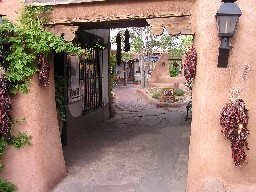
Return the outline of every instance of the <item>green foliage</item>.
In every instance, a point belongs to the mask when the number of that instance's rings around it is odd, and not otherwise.
[[[162,90],[156,90],[152,92],[152,98],[157,99],[161,96],[162,92]]]
[[[184,96],[184,92],[185,94],[184,90],[180,89],[174,89],[174,94],[173,92],[174,96]]]
[[[59,113],[60,117],[62,121],[66,121],[65,104],[64,92],[65,80],[63,76],[59,76],[55,75],[55,95],[56,107]]]
[[[174,77],[178,76],[179,71],[179,67],[174,67],[174,64],[176,63],[172,62],[169,64],[170,77]]]
[[[127,61],[132,59],[133,58],[131,54],[129,53],[122,53],[122,61],[126,62]]]
[[[113,74],[115,70],[117,59],[116,60],[116,55],[114,54],[110,54],[110,59],[111,71],[112,75]]]
[[[6,170],[5,169],[5,165],[2,161],[1,158],[2,160],[2,158],[5,154],[7,150],[7,144],[3,137],[0,139],[0,171]]]
[[[29,91],[28,86],[30,83],[30,79],[38,70],[36,65],[37,59],[37,54],[43,54],[47,56],[51,50],[56,50],[54,51],[58,53],[64,51],[68,52],[72,52],[78,55],[86,51],[75,46],[70,42],[65,42],[63,38],[55,35],[44,29],[44,24],[47,20],[43,17],[53,9],[50,7],[44,7],[40,6],[36,7],[31,6],[27,6],[22,12],[17,25],[12,24],[6,20],[5,20],[4,24],[0,26],[0,33],[6,32],[4,34],[3,40],[9,44],[9,48],[6,55],[6,59],[9,65],[6,71],[8,80],[10,84],[11,92],[15,93],[20,90],[21,92],[26,93]]]
[[[173,77],[177,77],[178,76],[178,72],[179,72],[178,68],[172,67],[170,70],[170,76]]]
[[[17,190],[16,186],[6,180],[0,179],[0,192],[16,192]]]
[[[18,148],[18,149],[23,147],[27,145],[31,145],[30,141],[32,138],[33,137],[29,136],[25,133],[23,133],[19,132],[17,135],[12,137],[12,144],[11,142],[12,146],[16,147],[14,148]]]
[[[190,47],[193,43],[193,36],[191,35],[177,35],[172,37],[172,43],[170,47],[169,52],[170,56],[174,58],[182,58],[183,56],[186,52],[189,46]]]

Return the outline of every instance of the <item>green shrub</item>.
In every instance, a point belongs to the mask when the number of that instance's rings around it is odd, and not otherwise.
[[[174,89],[174,96],[184,96],[184,90],[180,89]]]
[[[153,90],[152,97],[152,98],[157,99],[159,98],[162,93],[162,90],[155,90],[154,92]]]
[[[170,77],[177,77],[179,73],[179,63],[178,63],[175,61],[169,63],[169,67]]]
[[[178,68],[174,68],[174,67],[170,69],[170,76],[173,77],[177,77],[179,72]]]
[[[17,190],[16,186],[15,185],[11,183],[6,180],[0,179],[0,192],[16,192]]]

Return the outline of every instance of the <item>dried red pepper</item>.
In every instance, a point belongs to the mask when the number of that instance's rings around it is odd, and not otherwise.
[[[39,81],[40,85],[42,85],[47,86],[45,85],[49,84],[50,69],[49,60],[47,56],[40,54],[38,56],[38,60],[39,76]]]
[[[195,78],[196,74],[197,57],[196,49],[194,47],[190,47],[185,56],[184,63],[184,71],[185,77],[188,82],[193,80]]]
[[[7,88],[7,84],[5,72],[3,68],[1,66],[0,71],[0,137],[6,137],[7,139],[10,137],[10,133],[12,124],[10,110],[11,112],[11,102]]]
[[[235,165],[236,166],[241,166],[241,162],[245,161],[247,164],[246,158],[246,154],[244,148],[248,149],[249,151],[247,139],[248,135],[250,132],[248,128],[247,128],[249,116],[248,115],[248,110],[246,109],[245,102],[241,99],[237,99],[231,101],[224,106],[222,110],[220,119],[220,123],[222,127],[221,131],[227,139],[229,139],[231,143],[232,155]]]

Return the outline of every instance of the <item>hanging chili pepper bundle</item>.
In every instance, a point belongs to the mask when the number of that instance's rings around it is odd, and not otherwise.
[[[237,100],[232,100],[223,107],[221,114],[220,123],[223,127],[222,126],[221,132],[223,132],[225,137],[230,140],[231,143],[232,155],[235,165],[236,166],[241,166],[241,162],[245,161],[247,163],[246,159],[246,155],[244,149],[245,147],[248,151],[249,150],[248,146],[247,137],[250,132],[248,128],[247,128],[249,116],[248,118],[248,110],[246,109],[245,102],[241,99],[235,99]]]
[[[7,83],[6,78],[5,71],[1,66],[0,68],[0,137],[4,137],[2,136],[9,138],[12,124],[10,112],[11,110],[11,102],[7,89]]]
[[[38,56],[38,60],[39,76],[39,81],[40,85],[42,85],[47,86],[45,85],[49,84],[50,69],[48,57],[44,55],[40,54]]]
[[[184,63],[184,69],[185,77],[188,82],[193,80],[195,78],[196,74],[197,57],[196,49],[194,47],[190,47],[185,56]]]

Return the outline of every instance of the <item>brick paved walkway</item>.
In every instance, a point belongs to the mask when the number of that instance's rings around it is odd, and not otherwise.
[[[118,86],[114,89],[116,95],[116,99],[118,114],[115,118],[111,119],[100,126],[84,138],[65,148],[64,151],[67,167],[67,176],[56,188],[53,192],[82,192],[86,191],[91,192],[184,192],[186,185],[187,166],[190,129],[190,121],[184,121],[186,113],[185,107],[169,109],[156,108],[154,105],[149,104],[136,90],[140,86],[128,84],[128,87]]]

